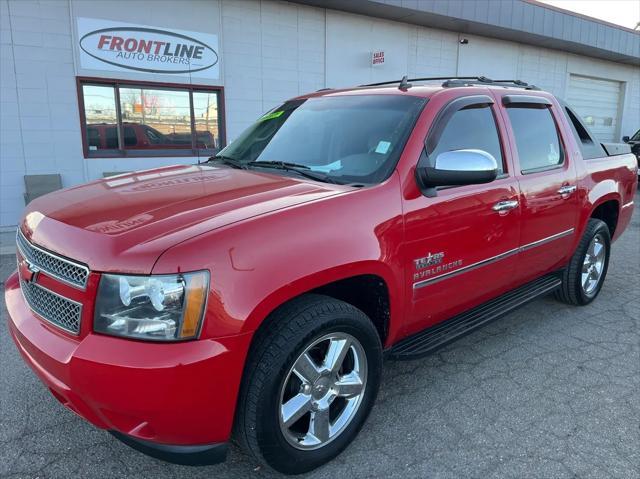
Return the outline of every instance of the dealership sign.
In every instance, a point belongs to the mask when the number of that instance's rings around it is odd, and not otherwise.
[[[118,71],[126,70],[147,73],[157,73],[215,79],[219,79],[219,60],[217,35],[178,30],[169,30],[158,27],[135,25],[98,19],[78,18],[77,23],[81,66],[86,69]]]

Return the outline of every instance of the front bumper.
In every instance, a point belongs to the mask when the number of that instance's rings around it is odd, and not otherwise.
[[[65,334],[37,317],[24,302],[16,272],[5,282],[5,297],[8,313],[9,330],[23,358],[61,403],[97,427],[108,430],[126,443],[153,456],[180,463],[197,464],[223,460],[233,423],[236,402],[246,354],[251,340],[251,334],[222,338],[173,343],[153,343],[123,339],[91,333],[79,338]]]

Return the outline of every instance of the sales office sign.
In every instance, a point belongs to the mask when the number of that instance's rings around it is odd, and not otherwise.
[[[134,72],[168,74],[213,79],[219,79],[219,67],[218,38],[215,34],[168,29],[157,27],[136,25],[99,19],[77,18],[77,24],[81,66],[86,69],[116,71],[128,70]]]

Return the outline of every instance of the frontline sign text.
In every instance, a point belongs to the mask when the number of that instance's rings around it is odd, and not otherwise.
[[[94,19],[78,18],[78,27],[81,67],[90,69],[111,70],[127,69],[141,72],[186,75],[217,79],[219,75],[217,35],[194,32],[172,31],[143,26],[137,26]],[[106,23],[111,24],[105,28]]]

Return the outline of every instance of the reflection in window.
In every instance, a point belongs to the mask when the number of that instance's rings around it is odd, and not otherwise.
[[[84,110],[86,122],[86,138],[89,150],[92,151],[103,149],[117,149],[118,145],[117,128],[116,129],[117,119],[115,93],[114,87],[109,86],[83,85],[82,89],[84,100]]]
[[[165,149],[164,154],[180,156],[211,155],[224,146],[221,137],[222,128],[220,114],[220,92],[216,90],[205,90],[200,86],[197,91],[192,87],[176,88],[152,87],[115,81],[111,84],[82,84],[81,89],[84,105],[85,122],[83,128],[89,156],[126,156],[128,151],[133,151],[132,156],[152,156]],[[112,150],[109,152],[95,153],[99,150]]]
[[[521,171],[525,173],[555,167],[563,163],[564,156],[555,122],[548,108],[514,108],[507,108],[507,110],[515,137]]]
[[[455,112],[445,127],[434,151],[429,154],[429,159],[431,166],[435,166],[435,161],[438,155],[443,152],[465,149],[477,149],[482,150],[492,155],[496,161],[499,175],[504,172],[502,153],[498,132],[492,111],[489,106],[462,109]]]
[[[137,88],[120,88],[120,106],[123,124],[125,128],[125,148],[140,149],[183,149],[192,147],[191,122],[189,95],[189,91],[161,90],[156,90]]]
[[[217,93],[207,92],[193,92],[193,98],[194,118],[195,124],[197,148],[216,148],[216,141],[219,137],[218,113],[218,98]]]

